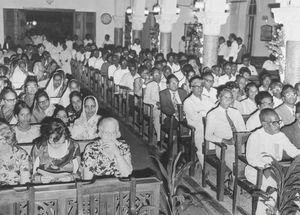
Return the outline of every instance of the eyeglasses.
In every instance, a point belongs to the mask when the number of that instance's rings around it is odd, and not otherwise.
[[[38,103],[42,105],[44,105],[48,103],[49,99],[47,99],[43,101],[39,101]]]
[[[200,89],[204,87],[201,85],[194,85],[191,87],[198,89]]]
[[[214,80],[204,79],[206,81],[212,83],[214,82]]]
[[[12,103],[16,102],[17,99],[16,98],[14,99],[5,99],[5,101],[9,102],[7,103]]]
[[[292,92],[290,93],[285,94],[286,97],[289,98],[296,97],[297,95],[298,94]]]
[[[277,126],[282,124],[282,120],[278,120],[276,121],[266,122],[265,120],[265,122],[272,125],[273,126]]]

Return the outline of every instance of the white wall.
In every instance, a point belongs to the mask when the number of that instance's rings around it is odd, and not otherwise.
[[[103,25],[100,18],[102,13],[107,12],[114,16],[114,0],[51,0],[54,2],[48,5],[47,0],[1,0],[0,9],[0,43],[2,44],[4,40],[4,34],[3,11],[4,8],[27,9],[39,8],[48,9],[73,9],[77,11],[88,12],[96,12],[96,41],[98,45],[101,45],[104,39],[104,35],[108,33],[113,39],[114,33],[114,20],[108,25]]]
[[[249,1],[245,2],[239,2],[231,4],[230,13],[226,24],[222,26],[221,31],[221,35],[227,38],[230,33],[234,33],[239,37],[243,38],[244,43],[247,43],[248,25],[248,21]],[[257,12],[254,27],[253,41],[252,54],[254,56],[269,56],[268,50],[266,47],[266,42],[260,40],[261,28],[262,25],[268,24],[273,26],[275,24],[274,20],[271,16],[271,12],[268,6],[269,3],[274,3],[276,0],[256,0],[257,6]],[[267,23],[263,20],[262,16],[268,16],[268,21]]]
[[[184,6],[180,6],[180,10],[181,9],[179,17],[176,23],[174,25],[173,23],[172,38],[172,44],[171,46],[174,52],[178,52],[178,45],[181,38],[184,34],[184,24],[187,23],[194,23],[195,21],[192,9],[188,6],[191,4],[191,0],[178,0],[178,5],[186,5]]]

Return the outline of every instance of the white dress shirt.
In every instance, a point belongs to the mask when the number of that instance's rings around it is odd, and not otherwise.
[[[168,62],[167,61],[167,67],[168,65],[171,69],[173,74],[174,73],[177,72],[181,69],[180,68],[179,64],[177,64],[173,63],[172,65]]]
[[[236,78],[233,76],[232,75],[229,79],[229,76],[225,74],[225,75],[220,76],[219,78],[218,85],[221,86],[219,85],[224,85],[228,82],[231,81],[235,81]]]
[[[175,96],[177,104],[182,104],[182,102],[177,89],[176,91],[169,90],[171,95],[171,99],[173,103],[173,98],[175,92]]]
[[[217,142],[221,142],[223,138],[224,139],[231,139],[233,136],[232,130],[230,125],[226,116],[225,109],[223,108],[219,105],[219,106],[211,111],[207,114],[207,121],[205,137],[208,141]],[[228,114],[230,118],[234,124],[237,131],[246,131],[246,129],[243,118],[239,111],[233,108],[228,108]]]
[[[158,83],[154,81],[150,81],[146,86],[144,95],[143,99],[144,103],[149,104],[154,104],[152,105],[156,106],[156,103],[159,102],[159,94],[160,88]]]
[[[282,160],[283,151],[285,151],[290,157],[294,157],[300,154],[300,152],[289,140],[284,133],[280,132],[273,135],[265,132],[264,128],[260,128],[251,134],[247,142],[246,151],[246,157],[249,164],[256,167],[264,168],[266,165],[271,164],[272,160],[271,158],[264,155],[270,155],[278,161]],[[256,183],[257,171],[250,166],[246,166],[245,171],[245,175],[247,179],[251,182],[255,184]],[[263,185],[264,188],[269,185]],[[264,183],[264,178],[263,181]]]
[[[241,101],[242,108],[243,112],[242,110],[242,115],[248,115],[254,112],[257,108],[257,107],[256,103],[248,98],[246,99],[245,99]]]
[[[233,41],[231,44],[230,48],[228,49],[230,50],[229,53],[229,57],[233,57],[233,61],[234,63],[237,59],[238,53],[239,52],[238,45],[236,41]]]
[[[185,99],[183,109],[184,107],[184,112],[186,113],[186,117],[188,122],[201,121],[202,124],[202,118],[205,117],[208,111],[215,107],[215,104],[211,102],[211,100],[207,97],[202,95],[202,97],[201,99],[197,97],[193,94],[192,94],[187,98]],[[196,123],[191,123],[194,124]]]
[[[120,82],[120,86],[124,86],[130,88],[132,91],[134,88],[134,79],[138,78],[139,76],[140,78],[140,75],[136,73],[133,77],[130,72],[125,74],[124,74],[121,79]]]
[[[119,85],[120,85],[120,82],[124,74],[131,72],[127,69],[129,68],[123,69],[119,68],[114,72],[113,76],[114,82],[114,84]]]
[[[220,45],[218,49],[218,56],[225,56],[227,52],[228,47],[227,46],[226,42],[225,42],[221,44]]]
[[[248,119],[246,123],[246,127],[248,131],[253,131],[258,128],[261,127],[261,123],[259,118],[260,110],[255,111],[252,115],[251,113],[251,115]]]
[[[109,79],[111,77],[113,77],[114,73],[119,67],[120,66],[117,67],[113,64],[109,66],[108,69],[108,75]]]
[[[283,100],[278,98],[274,96],[273,95],[274,108],[273,106],[274,109],[279,106],[283,103]]]
[[[217,90],[215,88],[211,87],[209,91],[204,87],[203,86],[203,90],[202,95],[204,95],[210,99],[213,104],[214,102],[214,105],[217,101]]]
[[[242,67],[246,67],[251,71],[251,75],[256,76],[258,75],[256,68],[252,65],[247,66],[243,64],[238,64],[237,67],[238,72]]]

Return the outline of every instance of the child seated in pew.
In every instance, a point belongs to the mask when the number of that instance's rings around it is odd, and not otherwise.
[[[117,177],[128,177],[132,172],[133,168],[131,162],[131,155],[129,146],[125,142],[121,142],[116,139],[121,136],[119,128],[119,124],[117,120],[113,118],[109,117],[110,118],[104,118],[99,121],[98,126],[100,140],[92,142],[86,146],[83,156],[82,164],[83,166],[83,180],[91,180],[95,174],[97,176],[108,175],[113,175]]]
[[[70,137],[70,133],[68,129],[64,123],[60,119],[48,117],[42,121],[41,130],[41,136],[33,141],[34,146],[32,150],[33,166],[33,182],[40,183],[63,182],[68,181],[72,181],[80,176],[78,172],[80,161],[80,151],[78,143],[75,143]]]

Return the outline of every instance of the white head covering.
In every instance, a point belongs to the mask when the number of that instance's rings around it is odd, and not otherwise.
[[[98,137],[97,130],[97,124],[101,116],[97,114],[99,107],[96,97],[90,95],[90,96],[85,97],[83,101],[83,106],[82,111],[80,117],[76,120],[75,121],[73,127],[70,129],[72,136],[73,139],[82,140],[94,139],[94,138]],[[88,119],[87,118],[86,114],[85,105],[84,105],[87,99],[91,99],[90,98],[94,99],[96,106],[96,111],[93,116]]]
[[[71,92],[70,87],[72,82],[74,82],[79,83],[74,79],[73,79],[69,81],[67,89],[65,90],[59,102],[59,104],[65,107],[67,107],[70,103],[70,101],[69,96]]]
[[[46,90],[45,90],[50,98],[53,97],[58,97],[58,95],[63,86],[64,80],[64,72],[61,70],[59,70],[54,73],[53,74],[46,88]],[[56,74],[60,74],[62,76],[62,80],[60,86],[55,89],[54,90],[53,81],[54,77]]]

